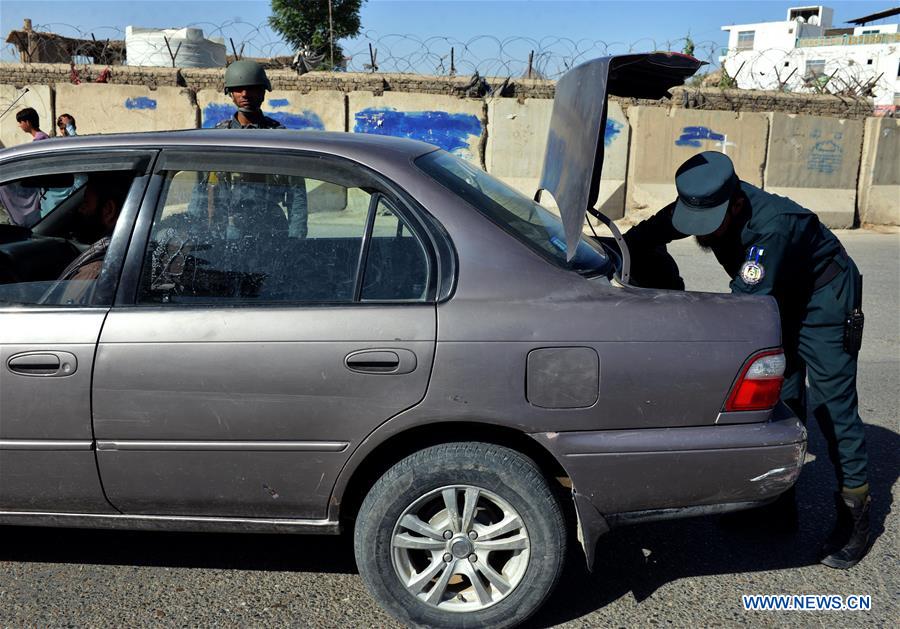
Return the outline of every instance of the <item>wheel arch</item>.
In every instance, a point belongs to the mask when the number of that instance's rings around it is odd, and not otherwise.
[[[391,435],[376,443],[371,443],[374,435],[362,443],[351,456],[336,483],[329,506],[329,517],[345,523],[354,520],[364,498],[376,481],[392,466],[410,454],[428,447],[444,443],[478,441],[506,447],[517,451],[532,459],[554,488],[559,490],[558,498],[567,518],[575,516],[569,491],[571,484],[568,474],[553,454],[541,444],[526,433],[512,428],[484,422],[471,422],[447,421],[443,422],[431,422],[409,428]]]

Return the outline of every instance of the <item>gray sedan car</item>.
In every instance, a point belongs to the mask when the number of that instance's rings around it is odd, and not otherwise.
[[[772,299],[648,289],[628,283],[628,252],[613,239],[582,239],[581,226],[599,180],[597,126],[605,122],[606,91],[629,92],[628,76],[660,75],[659,91],[683,78],[683,60],[645,54],[587,65],[596,80],[595,106],[580,110],[565,78],[560,84],[542,187],[559,201],[560,216],[447,152],[413,140],[348,134],[217,130],[85,137],[37,143],[0,152],[0,331],[0,523],[99,528],[337,534],[352,529],[359,569],[374,598],[402,622],[429,627],[511,626],[530,616],[547,597],[561,572],[567,545],[580,543],[591,565],[596,541],[611,525],[739,509],[773,499],[796,482],[805,450],[805,430],[778,399],[783,368],[777,307]],[[588,132],[567,135],[568,113],[579,111]]]

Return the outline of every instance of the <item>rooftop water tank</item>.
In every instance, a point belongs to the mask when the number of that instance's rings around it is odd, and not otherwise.
[[[173,67],[171,55],[175,55],[174,67],[195,68],[224,67],[226,63],[226,48],[221,38],[205,39],[201,28],[164,29],[146,28],[127,26],[125,39],[126,47],[126,65],[133,66]],[[168,38],[168,48],[165,42]]]

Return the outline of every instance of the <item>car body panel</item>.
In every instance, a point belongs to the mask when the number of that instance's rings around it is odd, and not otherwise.
[[[90,384],[96,344],[106,313],[104,308],[59,310],[36,307],[0,311],[0,509],[15,507],[33,509],[62,510],[78,508],[94,511],[111,511],[99,483],[92,444]],[[29,354],[64,356],[72,371],[66,375],[27,375],[10,370],[10,359]]]
[[[190,515],[323,517],[335,476],[345,462],[347,444],[356,444],[386,419],[416,404],[425,394],[434,350],[435,320],[434,305],[384,306],[354,304],[347,307],[247,308],[134,308],[114,310],[109,317],[99,344],[94,389],[94,419],[97,442],[145,442],[141,449],[99,449],[98,462],[110,500],[123,512]],[[404,374],[357,374],[346,367],[344,358],[357,351],[374,349],[404,349],[416,355],[416,369]],[[286,452],[266,448],[264,442],[306,442],[310,447]],[[209,443],[246,441],[239,449],[201,449],[190,442]],[[332,451],[331,441],[346,444],[339,452]]]

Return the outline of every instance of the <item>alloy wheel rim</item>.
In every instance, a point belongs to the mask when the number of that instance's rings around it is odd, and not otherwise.
[[[392,561],[395,572],[407,591],[426,604],[442,610],[454,612],[470,612],[488,608],[510,595],[520,583],[527,569],[530,555],[530,538],[521,516],[510,504],[494,493],[479,487],[459,484],[442,487],[424,494],[405,509],[395,525],[391,538]]]

